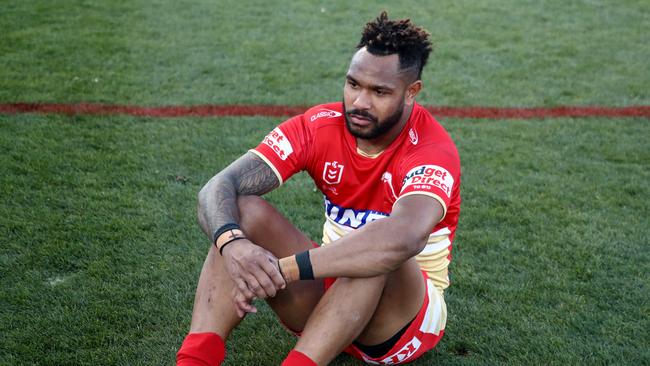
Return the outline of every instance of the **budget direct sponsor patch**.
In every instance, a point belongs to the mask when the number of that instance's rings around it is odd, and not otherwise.
[[[411,169],[404,179],[402,190],[403,191],[408,187],[412,187],[416,190],[427,190],[432,187],[436,187],[444,191],[449,199],[450,198],[454,182],[454,180],[452,176],[446,169],[436,165],[423,165]]]
[[[293,151],[292,145],[280,129],[281,128],[277,127],[269,133],[264,139],[263,143],[269,146],[282,160],[286,160],[287,158]]]

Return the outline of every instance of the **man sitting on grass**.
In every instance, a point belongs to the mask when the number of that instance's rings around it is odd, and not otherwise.
[[[366,26],[346,74],[342,102],[319,105],[282,123],[267,135],[261,143],[212,178],[199,193],[199,223],[213,242],[200,274],[190,331],[177,354],[177,365],[221,365],[225,356],[225,340],[246,314],[257,312],[251,301],[264,298],[286,327],[300,337],[282,365],[326,365],[342,351],[371,364],[397,364],[412,361],[434,347],[443,335],[446,322],[446,308],[442,292],[449,284],[447,270],[460,209],[460,162],[455,145],[445,130],[415,99],[422,87],[421,74],[432,48],[428,33],[408,20],[389,20],[385,12]],[[278,187],[295,173],[305,169],[324,196],[325,221],[321,246],[316,245],[260,196]]]

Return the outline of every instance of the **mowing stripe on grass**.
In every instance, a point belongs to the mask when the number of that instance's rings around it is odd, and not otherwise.
[[[131,105],[115,105],[92,103],[62,104],[53,103],[6,103],[0,105],[0,113],[11,114],[31,113],[48,114],[83,115],[128,115],[146,117],[174,117],[195,116],[204,117],[227,116],[267,116],[276,117],[296,115],[305,111],[309,107],[299,106],[267,105],[211,105],[146,107]],[[469,107],[425,106],[431,113],[438,117],[470,118],[483,119],[523,119],[573,117],[635,117],[650,118],[650,106],[632,106],[622,107],[586,106],[532,107]]]

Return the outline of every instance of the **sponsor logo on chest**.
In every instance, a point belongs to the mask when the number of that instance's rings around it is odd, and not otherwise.
[[[454,180],[452,176],[446,169],[436,165],[424,165],[413,168],[404,178],[402,191],[408,187],[412,187],[417,190],[426,190],[431,188],[431,186],[436,187],[444,191],[448,198],[450,198],[454,182]]]
[[[356,209],[342,207],[335,204],[325,198],[325,207],[326,215],[333,221],[341,225],[347,226],[356,229],[370,222],[390,216],[382,212],[371,210],[354,210]]]
[[[263,143],[269,146],[278,156],[283,161],[287,159],[287,157],[293,153],[293,149],[291,144],[279,127],[277,127],[273,130],[264,138]]]

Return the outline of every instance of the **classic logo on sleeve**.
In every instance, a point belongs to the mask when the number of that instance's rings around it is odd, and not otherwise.
[[[293,151],[292,145],[280,129],[281,128],[277,127],[273,130],[264,138],[263,143],[267,145],[279,156],[281,160],[286,160],[287,158]]]
[[[436,187],[444,191],[450,199],[454,181],[452,176],[446,169],[436,165],[423,165],[413,168],[404,178],[402,190],[403,192],[407,187],[411,187],[415,190],[427,190],[432,188],[430,187]]]

